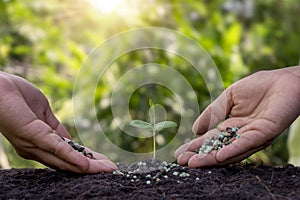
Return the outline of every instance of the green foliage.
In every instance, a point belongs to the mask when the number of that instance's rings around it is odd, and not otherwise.
[[[146,130],[151,131],[155,130],[155,127],[153,126],[154,125],[147,122],[140,120],[132,120],[130,123],[130,125],[137,128],[141,128]]]
[[[236,0],[220,1],[222,0],[207,1],[189,0],[185,1],[175,0],[170,1],[154,0],[137,1],[129,0],[116,11],[108,14],[96,9],[84,0],[68,0],[64,1],[52,0],[47,1],[29,0],[0,0],[0,70],[20,75],[31,81],[47,95],[55,112],[74,137],[78,139],[75,126],[72,118],[72,96],[75,77],[90,51],[110,36],[130,29],[155,26],[173,29],[182,33],[193,39],[205,49],[217,65],[226,87],[242,77],[259,70],[272,69],[298,64],[299,60],[300,28],[299,17],[300,9],[298,0],[279,1],[273,0],[261,0],[253,1],[254,5],[243,12],[233,9],[225,9],[224,4]],[[93,97],[85,97],[94,100],[99,124],[107,129],[105,133],[111,142],[123,149],[134,152],[146,152],[152,148],[150,138],[129,136],[113,124],[113,116],[109,100],[117,80],[132,67],[147,63],[157,63],[173,67],[188,80],[192,87],[196,92],[200,111],[204,109],[211,101],[207,86],[204,81],[187,61],[168,52],[153,49],[136,51],[120,56],[110,67],[100,81]],[[171,121],[179,122],[185,116],[180,116],[179,102],[169,89],[159,85],[149,84],[134,91],[129,101],[130,114],[132,118],[147,121],[146,112],[148,108],[147,99],[152,99],[158,104],[164,105],[166,114]],[[282,137],[269,148],[257,154],[255,160],[263,160],[271,164],[280,164],[287,161],[287,153],[280,154],[282,143],[286,143],[286,137]],[[23,161],[14,154],[12,147],[5,143],[10,162],[22,166],[33,166],[27,163],[22,165]],[[162,147],[174,139],[174,134],[168,128],[163,135],[163,143],[158,143],[158,147]],[[98,138],[94,136],[92,141],[86,143],[89,147],[97,149]],[[174,81],[175,87],[184,92],[184,88]],[[89,127],[89,135],[98,135],[93,132],[93,127]],[[103,153],[113,158],[113,152],[108,152],[109,149]],[[174,140],[174,145],[179,145],[185,141]],[[127,44],[131,41],[122,41],[122,46]],[[86,118],[89,119],[91,114],[87,111]],[[126,123],[130,119],[121,119]]]
[[[149,123],[145,121],[139,120],[132,120],[130,123],[130,125],[137,128],[141,128],[150,131],[152,131],[153,143],[153,159],[156,158],[156,134],[163,130],[163,129],[177,127],[177,125],[175,122],[171,121],[163,121],[156,123],[156,114],[157,116],[156,107],[158,107],[154,104],[153,103],[151,99],[149,99],[149,105],[150,107],[149,112],[149,116],[152,123]]]

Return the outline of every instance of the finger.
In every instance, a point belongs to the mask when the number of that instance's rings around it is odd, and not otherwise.
[[[94,159],[89,159],[84,156],[76,151],[68,144],[47,125],[43,121],[39,120],[35,120],[26,126],[23,131],[28,132],[34,130],[32,135],[36,135],[29,141],[33,144],[40,149],[48,152],[70,164],[76,166],[84,172],[88,173],[95,168],[97,168],[96,164],[93,160],[94,165],[90,166],[91,162],[90,161]],[[111,171],[117,168],[112,162],[108,161],[102,161],[106,168],[110,168],[110,170],[106,169],[105,171]],[[58,163],[53,163],[56,167]],[[43,158],[40,159],[43,160]]]
[[[91,160],[89,160],[90,162],[90,169],[87,171],[90,173],[108,172],[111,172],[119,168],[114,164],[114,163],[109,160],[104,159],[100,160],[89,159]]]
[[[200,137],[194,139],[190,142],[184,148],[178,149],[178,154],[183,153],[182,151],[184,150],[186,151],[190,151],[194,152],[200,148],[206,140],[211,140],[213,138],[218,138],[219,133],[220,131],[216,128],[209,131]]]
[[[216,159],[217,153],[214,151],[208,154],[203,153],[199,154],[197,154],[193,152],[185,152],[179,156],[177,162],[181,165],[187,165],[192,168],[212,166],[219,165],[226,165],[232,163],[236,163],[246,158],[256,152],[262,149],[262,148],[254,149],[245,153],[241,155],[238,155],[229,159],[225,160],[221,162],[220,161]],[[214,156],[210,156],[213,155],[214,153]]]
[[[27,149],[27,155],[22,154],[24,155],[21,157],[29,158],[37,161],[42,163],[43,164],[52,168],[61,170],[66,171],[71,171],[77,173],[94,173],[105,172],[109,172],[113,171],[112,167],[110,166],[114,165],[114,164],[107,160],[97,160],[89,159],[80,154],[81,153],[75,152],[77,156],[87,160],[89,162],[88,169],[83,169],[76,165],[71,164],[60,158],[50,153],[40,149],[34,148],[29,148],[31,149]]]
[[[184,152],[178,156],[177,161],[178,164],[181,165],[187,165],[191,157],[195,155],[197,153],[193,152],[187,151],[185,152]]]
[[[213,151],[208,154],[187,154],[183,153],[179,158],[180,162],[186,164],[188,161],[188,166],[192,168],[208,166],[221,165],[225,165],[231,163],[235,163],[240,161],[258,151],[268,146],[272,141],[266,142],[264,134],[261,134],[257,131],[252,130],[245,133],[241,135],[241,136],[238,140],[234,140],[231,144],[226,146],[219,151]]]
[[[60,153],[53,153],[58,157],[69,164],[77,166],[77,168],[79,168],[81,173],[96,173],[101,171],[108,172],[117,169],[117,166],[106,158],[107,157],[103,155],[98,153],[93,154],[94,158],[96,159],[91,159],[84,156],[80,153],[74,150],[70,145],[65,142],[63,142],[59,144],[63,144],[64,146],[65,147],[70,149],[70,152],[67,153],[66,157],[64,156],[63,151],[62,149]],[[52,165],[56,166],[59,165],[59,169],[63,169],[64,171],[64,168],[60,167],[59,163],[54,163],[54,160],[52,164]],[[88,148],[88,152],[92,152],[89,150]],[[84,160],[84,165],[83,163]]]
[[[88,162],[84,159],[80,159],[80,157],[76,156],[76,151],[74,151],[72,147],[65,142],[55,131],[44,122],[40,120],[34,120],[29,125],[28,123],[26,127],[22,127],[25,134],[31,133],[30,134],[32,135],[29,142],[30,142],[34,145],[40,149],[42,149],[74,165],[77,165],[84,169],[85,168],[87,168]]]
[[[181,165],[187,165],[189,161],[191,158],[192,157],[197,154],[196,151],[200,149],[200,148],[207,139],[211,140],[213,138],[217,138],[218,136],[219,130],[217,129],[213,129],[209,131],[204,135],[195,139],[188,143],[183,145],[176,150],[175,156],[177,156],[177,162]],[[208,155],[206,154],[200,154],[199,153],[200,157],[205,157]]]
[[[225,165],[239,162],[253,154],[268,146],[269,144],[268,145],[264,145],[263,147],[253,149],[246,152],[242,154],[239,154],[233,157],[226,160],[221,161],[217,159],[217,157],[219,152],[215,151],[213,151],[208,154],[196,154],[192,156],[188,159],[188,166],[192,168],[205,167],[223,165]],[[228,147],[230,146],[232,145],[228,145]],[[224,151],[227,151],[225,150],[221,149]]]
[[[209,130],[215,127],[219,122],[224,121],[226,117],[229,113],[232,106],[231,89],[230,87],[222,93],[219,97],[204,110],[194,123],[192,129],[195,134],[203,134]]]
[[[180,155],[181,154],[187,151],[191,151],[194,152],[200,148],[204,142],[208,139],[217,138],[219,133],[219,130],[217,129],[212,129],[205,134],[200,137],[194,139],[188,143],[181,145],[175,152],[175,158],[178,158]]]
[[[251,130],[241,134],[240,138],[232,142],[230,145],[226,146],[219,151],[216,157],[216,159],[220,162],[224,162],[229,159],[236,157],[239,155],[252,155],[249,153],[255,150],[259,150],[263,148],[268,144],[270,143],[270,140],[266,141],[265,136],[264,134],[255,130]]]
[[[71,142],[75,145],[71,145],[73,149],[76,149],[75,150],[80,152],[81,153],[84,155],[85,155],[85,153],[91,154],[92,159],[100,160],[104,159],[108,160],[108,158],[104,155],[94,151],[73,141],[64,137],[62,137],[63,140],[70,145],[70,141]],[[75,147],[77,148],[73,147],[78,145],[79,147]],[[79,149],[80,147],[81,150],[79,151]],[[84,153],[82,152],[86,152]]]
[[[221,162],[217,161],[221,164],[219,165],[225,165],[233,163],[236,163],[241,161],[255,153],[265,148],[271,144],[269,143],[261,147],[250,150],[242,154],[240,154],[238,155],[225,160],[224,160]],[[228,146],[230,146],[229,144]]]
[[[24,153],[24,149],[22,149],[22,153],[18,153],[24,158],[27,159],[31,159],[39,162],[51,168],[66,171],[71,171],[77,173],[83,173],[83,170],[79,167],[75,165],[71,164],[48,152],[41,149],[36,148],[32,148],[30,149],[26,149],[26,153]],[[17,151],[20,152],[20,150]]]
[[[219,133],[219,130],[217,129],[212,129],[205,134],[200,137],[194,139],[188,143],[185,144],[181,146],[177,149],[175,153],[175,157],[177,157],[181,154],[187,151],[196,152],[194,151],[198,150],[207,139],[217,138]]]
[[[105,171],[112,171],[116,169],[118,168],[110,161],[108,160],[95,160],[87,158],[81,154],[75,151],[71,146],[61,139],[62,138],[54,133],[50,133],[39,142],[38,147],[61,159],[70,164],[76,166],[84,172],[88,173],[93,172],[99,168]],[[59,164],[57,163],[53,163],[53,165],[57,166]],[[101,163],[103,164],[99,164],[99,162]]]
[[[86,152],[91,152],[92,153],[94,158],[97,160],[109,160],[107,156],[104,155],[97,152],[93,151],[90,149],[86,147],[83,147],[88,151]]]
[[[208,154],[202,153],[193,155],[189,160],[188,162],[188,166],[191,168],[195,168],[202,167],[210,166],[219,165],[219,163],[216,159],[216,153],[218,153],[214,150],[215,151],[212,151]]]
[[[190,144],[190,142],[188,143],[186,143],[177,148],[175,152],[175,158],[177,159],[182,153],[186,152]]]

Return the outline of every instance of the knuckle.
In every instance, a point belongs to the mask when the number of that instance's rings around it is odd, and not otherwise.
[[[70,153],[72,150],[72,148],[67,145],[64,141],[59,138],[57,138],[54,144],[50,146],[49,151],[50,153],[56,156],[59,156],[66,152],[66,153]]]

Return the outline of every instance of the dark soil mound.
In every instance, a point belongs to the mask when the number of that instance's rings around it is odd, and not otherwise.
[[[235,165],[223,167],[199,169],[191,169],[173,164],[164,164],[152,171],[137,173],[137,168],[143,168],[144,163],[135,163],[134,165],[123,167],[124,171],[112,173],[103,173],[91,175],[81,175],[51,170],[53,169],[20,169],[0,170],[0,199],[136,199],[243,199],[300,199],[300,168],[289,165],[280,167],[245,165]]]

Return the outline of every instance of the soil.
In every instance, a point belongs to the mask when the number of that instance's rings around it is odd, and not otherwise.
[[[18,169],[0,170],[0,199],[136,199],[243,199],[300,199],[300,167],[295,167],[291,165],[287,165],[278,167],[261,165],[257,166],[250,164],[242,164],[211,168],[191,169],[173,164],[169,164],[151,171],[143,171],[138,174],[136,168],[144,165],[137,163],[129,166],[123,165],[119,165],[122,172],[91,174],[93,175],[82,175],[47,169]]]

